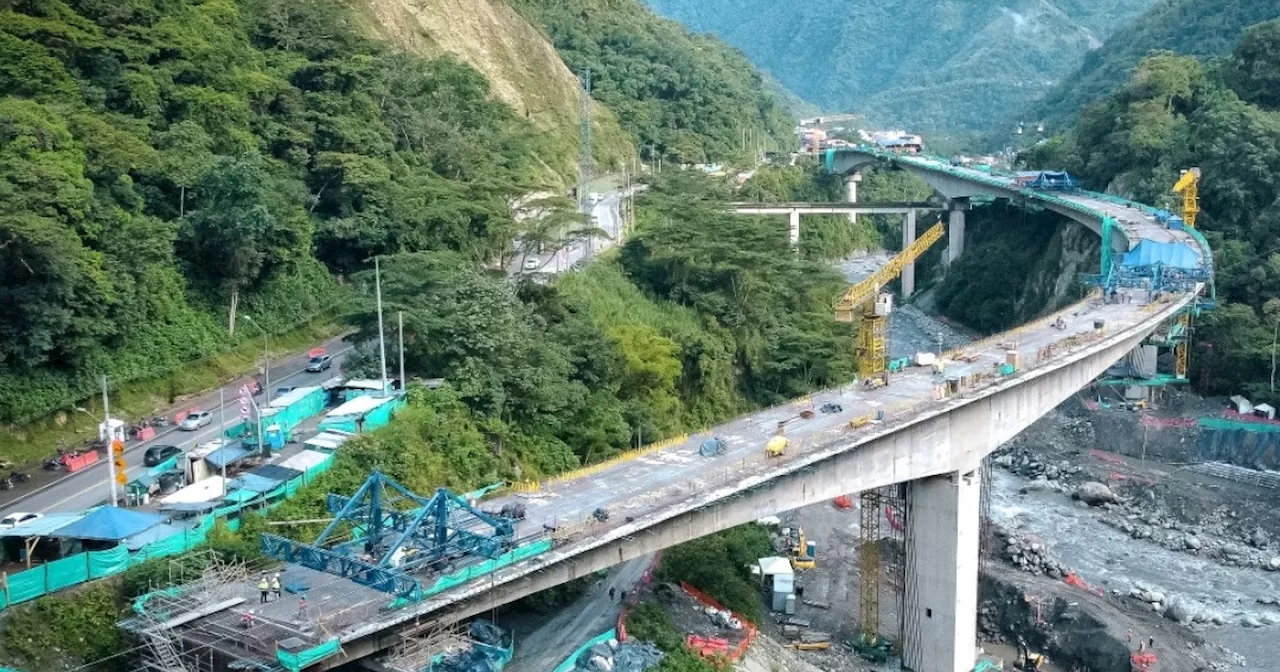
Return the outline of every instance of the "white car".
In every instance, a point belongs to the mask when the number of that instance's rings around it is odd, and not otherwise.
[[[542,263],[536,258],[529,258],[524,262],[523,267],[526,271],[539,269]]]
[[[16,512],[0,518],[0,527],[7,527],[11,528],[23,523],[37,520],[43,517],[42,513]]]
[[[189,413],[179,425],[179,429],[186,431],[195,431],[210,424],[213,419],[213,413],[210,411],[197,410]]]
[[[600,202],[603,198],[602,194],[596,193],[590,193],[587,200],[590,205],[594,205]]]

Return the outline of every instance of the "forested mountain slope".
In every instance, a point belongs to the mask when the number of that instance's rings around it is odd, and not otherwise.
[[[1204,58],[1226,54],[1234,47],[1242,31],[1249,25],[1280,17],[1280,0],[1222,0],[1218,2],[1204,2],[1200,0],[1160,0],[1149,9],[1116,33],[1100,48],[1087,54],[1079,70],[1055,86],[1020,116],[1028,120],[1041,119],[1053,124],[1070,119],[1085,105],[1104,96],[1125,81],[1133,67],[1144,57],[1156,50],[1169,50],[1181,54]]]
[[[541,156],[558,173],[570,177],[577,169],[579,158],[580,83],[575,75],[567,68],[546,36],[503,0],[433,0],[427,3],[408,0],[360,0],[351,2],[371,32],[404,49],[427,56],[453,55],[485,74],[495,96],[549,134]],[[634,141],[621,130],[611,110],[596,102],[592,116],[594,129],[593,148],[597,163],[603,170],[613,170],[634,154]]]
[[[1125,84],[1080,115],[1069,131],[1022,154],[1025,165],[1069,170],[1088,186],[1177,210],[1178,204],[1171,188],[1182,168],[1199,167],[1203,174],[1199,191],[1202,210],[1198,223],[1214,250],[1219,307],[1199,318],[1192,340],[1192,380],[1204,393],[1240,394],[1274,403],[1280,398],[1271,375],[1275,328],[1280,324],[1280,253],[1275,244],[1280,235],[1280,88],[1280,19],[1248,28],[1229,57],[1207,65],[1190,56],[1159,54],[1140,61]]]
[[[924,130],[982,129],[1006,119],[1011,109],[1020,109],[1074,70],[1088,51],[1101,45],[1107,37],[1152,4],[1153,0],[999,0],[988,2],[917,0],[647,0],[656,10],[700,31],[714,32],[745,51],[751,59],[803,98],[827,110],[863,113],[874,123],[908,126]]]
[[[508,0],[532,21],[544,28],[569,68],[579,74],[591,69],[594,97],[615,112],[624,128],[637,138],[642,155],[683,163],[722,162],[739,154],[749,139],[767,139],[773,148],[791,145],[792,120],[777,97],[770,92],[763,76],[743,55],[714,37],[694,35],[674,22],[658,17],[638,0]]]

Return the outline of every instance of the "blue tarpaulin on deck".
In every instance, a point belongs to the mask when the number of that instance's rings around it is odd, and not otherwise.
[[[1201,266],[1199,253],[1187,244],[1181,243],[1160,243],[1148,240],[1142,240],[1136,247],[1124,254],[1121,263],[1125,266],[1147,266],[1159,263],[1165,266],[1175,268],[1193,269]]]
[[[138,534],[164,522],[164,518],[160,515],[107,506],[95,510],[79,520],[55,530],[47,536],[63,538],[110,541],[118,541]]]

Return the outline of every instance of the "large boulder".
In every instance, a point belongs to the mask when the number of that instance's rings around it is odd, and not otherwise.
[[[1113,492],[1104,484],[1094,481],[1089,481],[1080,485],[1075,494],[1075,498],[1083,502],[1092,506],[1099,506],[1109,503],[1114,502],[1116,498]]]

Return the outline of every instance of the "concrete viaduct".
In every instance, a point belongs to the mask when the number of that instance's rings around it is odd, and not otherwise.
[[[981,459],[1085,386],[1197,298],[1188,292],[1113,304],[1093,297],[1055,314],[946,355],[948,380],[942,382],[926,369],[908,369],[886,387],[845,386],[748,415],[666,445],[486,502],[487,507],[520,501],[529,509],[519,532],[532,535],[553,524],[557,529],[552,550],[391,611],[385,593],[357,604],[351,590],[313,628],[341,641],[341,652],[311,666],[323,670],[359,659],[376,668],[379,654],[396,648],[415,632],[460,619],[627,560],[756,519],[851,493],[894,484],[905,484],[907,506],[904,665],[919,672],[967,672],[975,666],[980,470]],[[1095,194],[1041,194],[1017,187],[1011,179],[950,166],[945,161],[887,155],[864,147],[826,153],[827,169],[847,175],[875,162],[891,162],[922,177],[946,198],[953,258],[963,251],[964,216],[970,197],[991,196],[1035,204],[1061,213],[1101,234],[1106,248],[1124,252],[1143,240],[1187,243],[1209,264],[1209,252],[1201,237],[1163,227],[1144,207]],[[783,422],[791,444],[783,457],[766,458],[762,447]],[[724,439],[729,450],[712,458],[699,455],[698,444],[712,435]],[[828,402],[840,404],[844,410],[801,419],[799,412]],[[756,214],[791,213],[801,205],[747,206]],[[605,506],[612,514],[607,522],[593,521],[591,512]],[[894,212],[914,213],[917,204],[896,204]],[[1016,373],[998,371],[1016,360]],[[219,616],[200,613],[191,623]],[[847,212],[839,206],[821,206],[835,212]]]

